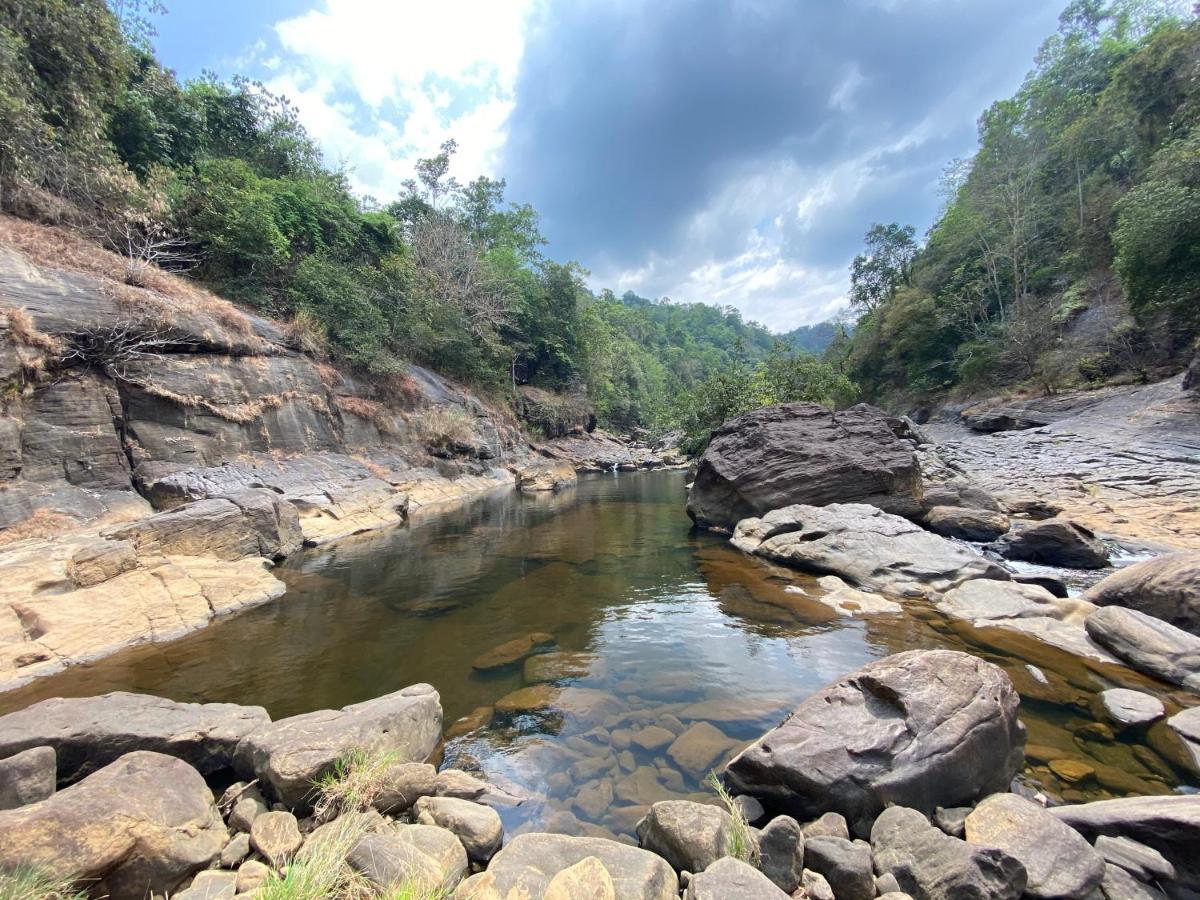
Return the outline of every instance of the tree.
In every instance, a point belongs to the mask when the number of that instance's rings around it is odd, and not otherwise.
[[[872,314],[892,299],[899,288],[910,283],[912,264],[917,252],[917,245],[914,238],[915,230],[911,225],[904,226],[894,223],[886,225],[875,223],[865,236],[866,252],[857,255],[852,262],[850,300],[853,307],[864,315]]]

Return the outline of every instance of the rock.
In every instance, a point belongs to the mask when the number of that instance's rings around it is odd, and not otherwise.
[[[972,811],[972,807],[953,807],[949,809],[938,807],[935,812],[933,821],[935,825],[948,835],[959,838],[963,838],[965,834],[965,822],[967,817]]]
[[[805,859],[805,839],[799,823],[789,816],[777,816],[763,828],[759,836],[759,868],[774,884],[786,893],[791,894],[800,886]]]
[[[887,809],[876,819],[871,834],[875,868],[880,875],[892,874],[902,890],[917,900],[959,900],[966,897],[984,900],[1017,900],[1025,890],[1027,874],[1021,863],[1000,849],[980,846],[949,836],[928,822],[925,817],[915,810],[895,805]]]
[[[1094,840],[1101,835],[1130,838],[1156,850],[1175,867],[1177,883],[1193,890],[1200,890],[1200,860],[1194,850],[1200,843],[1200,795],[1177,795],[1171,796],[1134,797],[1051,808],[1051,813],[1089,839]]]
[[[1131,565],[1115,572],[1090,588],[1084,598],[1099,606],[1114,605],[1134,609],[1167,622],[1190,633],[1200,635],[1200,551],[1161,556]]]
[[[734,744],[733,739],[719,729],[704,720],[691,725],[667,747],[667,754],[681,770],[696,779],[703,778]]]
[[[539,714],[552,713],[560,715],[574,727],[582,724],[591,725],[602,721],[622,708],[620,701],[610,693],[590,688],[560,687],[550,684],[540,684],[520,689],[504,696],[495,705],[496,713],[503,715]]]
[[[446,729],[445,737],[447,741],[473,732],[487,726],[491,721],[494,715],[494,708],[490,706],[477,707],[465,716],[459,718]]]
[[[52,876],[73,876],[88,883],[97,896],[140,897],[147,891],[161,893],[172,891],[184,878],[214,862],[226,843],[227,833],[205,781],[187,762],[157,753],[134,751],[39,803],[0,813],[0,868],[28,865],[43,869]]]
[[[67,786],[133,750],[160,752],[182,759],[205,775],[231,766],[237,743],[250,732],[271,722],[264,708],[221,703],[206,704],[182,703],[143,694],[115,692],[88,698],[57,698],[45,700],[0,718],[0,755],[10,755],[32,747],[51,746],[56,751],[59,783]]]
[[[994,546],[999,553],[1009,559],[1018,560],[1077,569],[1099,569],[1108,565],[1109,554],[1103,543],[1095,537],[1094,533],[1080,525],[1065,518],[1052,518],[1015,530],[1001,538]]]
[[[825,835],[849,839],[849,828],[845,817],[839,813],[828,812],[802,826],[802,830],[806,839],[812,837]]]
[[[181,892],[172,895],[175,900],[232,900],[236,893],[237,879],[237,873],[217,870],[207,870],[197,874],[188,888]]]
[[[1151,695],[1138,691],[1120,688],[1104,690],[1095,697],[1092,705],[1095,715],[1113,724],[1119,730],[1145,727],[1162,718],[1165,714],[1165,709],[1161,701]]]
[[[255,819],[269,810],[261,795],[256,792],[240,798],[234,802],[228,817],[228,822],[231,828],[248,833]]]
[[[833,890],[823,876],[806,868],[802,874],[802,884],[799,892],[801,896],[810,900],[836,900]]]
[[[1144,613],[1122,607],[1110,606],[1098,609],[1087,618],[1085,625],[1088,634],[1094,641],[1137,670],[1169,682],[1182,685],[1195,692],[1200,692],[1200,638]]]
[[[988,579],[974,579],[961,584],[933,601],[939,611],[956,617],[990,623],[997,620],[1047,617],[1080,625],[1096,607],[1078,600],[1059,598],[1040,586],[1009,581],[999,581]]]
[[[843,838],[827,836],[819,836],[806,840],[804,847],[804,867],[823,875],[839,900],[871,900],[875,895],[874,874],[870,847],[864,843],[851,841]]]
[[[876,876],[875,881],[877,895],[884,895],[901,892],[899,884],[895,877],[889,873]]]
[[[271,872],[270,868],[260,861],[254,860],[247,860],[240,865],[237,871],[236,886],[236,894],[247,894],[254,891],[265,883],[269,879]]]
[[[88,587],[103,583],[119,575],[137,568],[139,563],[134,545],[130,541],[98,539],[85,544],[74,552],[67,563],[67,573],[79,587]]]
[[[646,751],[653,752],[667,746],[677,738],[670,730],[654,725],[650,725],[636,731],[631,736],[631,742]]]
[[[219,859],[221,867],[232,870],[250,854],[251,848],[249,835],[245,833],[237,833],[226,845],[222,850]]]
[[[603,864],[597,857],[587,857],[579,862],[560,871],[552,878],[543,896],[543,900],[615,900],[616,893],[612,878]]]
[[[30,748],[0,760],[0,810],[13,809],[47,799],[54,793],[56,784],[56,758],[54,748],[47,746]]]
[[[460,840],[470,859],[486,863],[499,850],[503,840],[503,827],[499,815],[491,808],[471,801],[448,797],[422,797],[415,803],[414,810],[418,824],[439,826],[451,832]]]
[[[755,824],[764,817],[765,811],[761,803],[755,798],[748,795],[739,795],[733,799],[734,808],[748,824]]]
[[[826,575],[818,578],[817,582],[824,592],[813,598],[843,615],[850,616],[866,614],[899,613],[903,610],[901,605],[878,594],[861,591],[850,586],[838,576]]]
[[[653,803],[647,816],[636,826],[639,846],[663,857],[678,871],[701,872],[726,853],[731,833],[732,823],[729,813],[715,806],[680,800]]]
[[[382,893],[407,888],[415,897],[427,894],[441,896],[440,892],[452,890],[468,873],[468,856],[462,844],[454,834],[443,828],[420,824],[381,829],[364,835],[357,841],[347,857],[349,865]]]
[[[516,665],[542,648],[554,645],[555,640],[552,634],[538,632],[508,641],[477,657],[471,665],[476,671],[490,671]]]
[[[1186,709],[1174,715],[1167,720],[1167,725],[1183,738],[1196,743],[1200,743],[1200,706]]]
[[[1007,532],[1009,528],[1009,518],[1000,511],[981,509],[973,509],[954,506],[934,506],[925,513],[922,519],[925,527],[937,534],[947,537],[976,542],[987,542],[995,540]]]
[[[577,476],[574,466],[566,462],[545,461],[519,468],[516,474],[517,489],[527,493],[548,492],[557,492],[577,484]]]
[[[762,873],[749,864],[731,857],[724,857],[700,873],[692,876],[684,895],[684,900],[729,900],[734,897],[743,900],[785,900],[789,896],[778,888]]]
[[[383,777],[383,785],[371,805],[381,813],[394,815],[406,811],[421,797],[435,794],[438,773],[432,764],[418,762],[396,763],[388,768]]]
[[[967,842],[998,848],[1019,861],[1027,872],[1026,896],[1046,900],[1085,897],[1099,886],[1105,871],[1104,859],[1080,835],[1037,804],[1011,793],[998,793],[984,799],[966,819],[965,834]]]
[[[312,799],[312,782],[331,769],[337,760],[356,748],[367,752],[388,751],[396,754],[398,761],[422,762],[431,754],[441,737],[441,710],[439,694],[428,684],[418,684],[378,698],[336,710],[322,710],[284,719],[259,728],[240,741],[235,752],[235,768],[243,778],[256,777],[275,799],[294,809],[308,809]]]
[[[1070,597],[1070,592],[1065,582],[1061,578],[1046,574],[1027,574],[1015,573],[1012,581],[1022,584],[1036,585],[1045,589],[1055,597],[1064,599]]]
[[[820,574],[834,573],[859,589],[901,596],[929,596],[948,590],[973,578],[1011,579],[1008,572],[969,549],[926,531],[909,521],[865,504],[832,504],[822,507],[796,505],[771,511],[762,517],[739,521],[732,542],[737,548],[773,561]]]
[[[573,806],[589,819],[598,820],[611,807],[614,797],[613,781],[606,778],[601,780],[590,782],[578,791],[573,802]]]
[[[1085,781],[1095,776],[1095,769],[1090,765],[1079,760],[1071,759],[1051,759],[1048,764],[1052,772],[1064,781],[1072,784]]]
[[[895,512],[917,512],[920,505],[920,473],[911,443],[895,436],[882,412],[863,404],[835,414],[817,404],[793,403],[756,410],[729,421],[713,432],[709,445],[701,457],[688,497],[688,514],[699,526],[730,530],[743,519],[795,504],[867,503]]]
[[[560,872],[590,857],[597,858],[612,879],[616,900],[676,900],[679,891],[677,875],[665,860],[647,851],[602,838],[536,833],[517,834],[492,860],[487,871],[473,876],[460,884],[454,896],[456,900],[505,900],[510,896],[528,896],[530,900],[542,900],[553,878]]]
[[[525,660],[523,671],[524,681],[528,684],[533,684],[583,678],[603,671],[603,663],[594,653],[564,652],[537,653]]]
[[[250,843],[257,852],[261,854],[268,864],[274,868],[279,868],[288,862],[300,848],[303,842],[296,817],[289,812],[273,811],[261,814],[254,819],[250,831]]]
[[[1125,870],[1111,864],[1106,866],[1105,876],[1101,884],[1101,893],[1106,900],[1165,900],[1166,895],[1157,889],[1138,881]]]
[[[1095,841],[1095,850],[1108,864],[1117,865],[1141,881],[1174,881],[1176,876],[1175,867],[1157,851],[1141,843],[1125,837],[1113,837],[1106,835],[1099,835]]]
[[[1004,790],[1021,766],[1024,730],[1017,717],[1019,698],[1007,675],[999,667],[959,651],[934,650],[903,652],[869,664],[803,701],[786,721],[736,757],[727,767],[726,780],[737,793],[749,793],[801,820],[828,810],[844,814],[860,834],[889,802],[932,812],[936,807],[964,805],[985,794]]]

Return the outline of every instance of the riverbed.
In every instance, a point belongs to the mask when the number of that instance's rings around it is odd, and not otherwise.
[[[480,772],[524,802],[502,809],[506,826],[628,836],[648,803],[668,798],[712,798],[704,777],[816,689],[875,658],[906,649],[937,646],[969,650],[1003,665],[1020,689],[1031,750],[1021,789],[1061,802],[1193,789],[1143,738],[1119,739],[1089,711],[1094,693],[1116,684],[1150,691],[1176,709],[1185,697],[1127,670],[1091,664],[1019,635],[986,634],[944,618],[921,602],[908,602],[903,613],[856,618],[840,616],[818,601],[816,580],[742,555],[721,536],[693,531],[684,512],[683,472],[589,475],[567,492],[536,496],[507,493],[297,555],[277,571],[288,587],[282,600],[242,613],[173,643],[145,646],[34,683],[0,698],[0,711],[15,710],[43,697],[92,695],[118,689],[145,692],[185,701],[261,704],[276,718],[366,700],[416,682],[430,682],[440,691],[448,734],[444,763]],[[493,672],[477,672],[471,664],[494,646],[539,631],[553,637],[535,660]],[[1053,771],[1084,771],[1055,764],[1065,760],[1084,763],[1089,774],[1068,782]]]

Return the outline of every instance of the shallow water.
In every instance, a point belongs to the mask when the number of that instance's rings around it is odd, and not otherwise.
[[[419,681],[431,682],[441,694],[447,727],[446,764],[477,770],[531,800],[502,812],[507,826],[628,835],[647,803],[674,796],[710,798],[702,778],[814,690],[872,659],[917,646],[968,649],[1005,666],[1020,689],[1034,757],[1021,780],[1057,802],[1179,789],[1181,779],[1159,756],[1098,730],[1088,707],[1094,692],[1116,684],[1152,691],[1174,710],[1187,696],[1123,670],[1090,665],[1031,640],[946,620],[923,603],[907,603],[904,614],[842,619],[813,598],[821,592],[813,579],[742,555],[720,537],[691,531],[684,511],[684,476],[678,472],[589,476],[571,491],[549,497],[506,494],[413,522],[408,528],[370,534],[297,555],[278,571],[289,587],[283,600],[239,615],[171,644],[139,648],[0,697],[0,712],[49,696],[94,694],[119,689],[149,692],[187,701],[228,701],[265,706],[274,718],[362,701]],[[493,673],[475,672],[471,662],[498,644],[534,632],[552,633],[559,655]],[[1050,758],[1086,761],[1097,773],[1076,784],[1061,782],[1046,765]],[[463,735],[454,720],[474,714],[479,727]],[[673,742],[683,729],[693,729],[681,745]]]

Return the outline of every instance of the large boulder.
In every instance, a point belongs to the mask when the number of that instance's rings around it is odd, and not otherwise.
[[[1179,628],[1200,635],[1200,551],[1162,556],[1141,562],[1116,571],[1085,592],[1085,599],[1099,606],[1120,606],[1134,609],[1163,620]]]
[[[731,817],[728,812],[715,806],[680,800],[655,802],[645,817],[637,824],[637,833],[640,846],[665,858],[677,871],[701,872],[725,854],[732,827]]]
[[[404,826],[397,825],[366,834],[358,840],[347,857],[349,865],[382,893],[405,888],[415,892],[428,892],[430,896],[443,896],[439,892],[453,889],[468,872],[468,857],[461,843],[454,834],[440,827],[416,824]]]
[[[261,784],[275,799],[291,808],[308,809],[313,798],[313,781],[330,770],[337,760],[352,750],[393,752],[396,762],[422,762],[432,753],[441,737],[442,712],[438,693],[429,684],[417,684],[383,696],[338,710],[321,710],[280,720],[259,728],[241,740],[236,749],[233,764],[243,778],[258,778]]]
[[[934,506],[927,511],[922,518],[924,525],[930,530],[939,535],[968,541],[983,542],[993,541],[1007,532],[1009,528],[1009,518],[1003,513],[995,510],[979,509],[955,506]]]
[[[1076,569],[1098,569],[1108,566],[1109,555],[1106,547],[1091,531],[1076,523],[1059,516],[1016,529],[1001,537],[993,546],[1005,558]]]
[[[1024,730],[1018,719],[1019,697],[1008,677],[999,667],[967,654],[950,650],[913,651],[899,653],[868,665],[809,697],[782,724],[736,756],[726,769],[726,779],[735,792],[752,794],[767,806],[805,821],[830,810],[843,814],[859,834],[866,834],[874,818],[889,804],[907,805],[931,815],[936,808],[966,805],[983,796],[1006,789],[1023,762]]]
[[[513,897],[543,900],[555,875],[591,857],[595,857],[611,877],[616,900],[676,900],[679,892],[678,878],[668,863],[654,853],[602,838],[540,833],[527,833],[516,837],[494,857],[485,872],[475,875],[461,883],[454,895],[455,900],[503,900]]]
[[[22,865],[35,866],[54,876],[75,877],[88,883],[95,896],[107,896],[117,900],[171,892],[188,875],[209,865],[219,855],[227,840],[227,831],[203,777],[186,762],[159,753],[133,752],[41,802],[0,813],[0,870]]]
[[[1091,639],[1137,670],[1200,693],[1200,638],[1144,613],[1118,606],[1101,607],[1087,617],[1085,627]]]
[[[1027,881],[1024,865],[1001,849],[976,845],[945,834],[917,811],[895,805],[883,812],[876,820],[871,832],[871,842],[877,874],[894,876],[901,889],[916,900],[1015,900],[1023,895]]]
[[[124,692],[116,692],[88,698],[52,698],[0,718],[0,757],[38,746],[52,746],[57,754],[58,783],[65,785],[73,783],[131,751],[141,750],[158,752],[183,759],[204,775],[230,766],[239,741],[254,730],[271,722],[264,708],[222,703],[182,703],[154,696]]]
[[[740,520],[793,504],[866,503],[891,511],[917,515],[921,505],[920,470],[910,442],[895,435],[884,412],[865,405],[834,413],[814,403],[792,403],[756,410],[732,419],[713,432],[712,439],[701,458],[689,493],[687,511],[697,525],[730,531]]]
[[[1100,835],[1129,838],[1156,850],[1174,866],[1178,884],[1194,891],[1200,890],[1200,858],[1195,851],[1200,845],[1200,795],[1189,795],[1132,797],[1052,808],[1049,812],[1093,842]]]
[[[807,571],[836,574],[860,589],[907,596],[928,596],[946,591],[972,578],[1010,579],[1008,572],[973,551],[923,529],[909,521],[866,504],[833,504],[825,506],[795,505],[771,511],[760,518],[748,518],[738,523],[731,542],[743,551]]]

